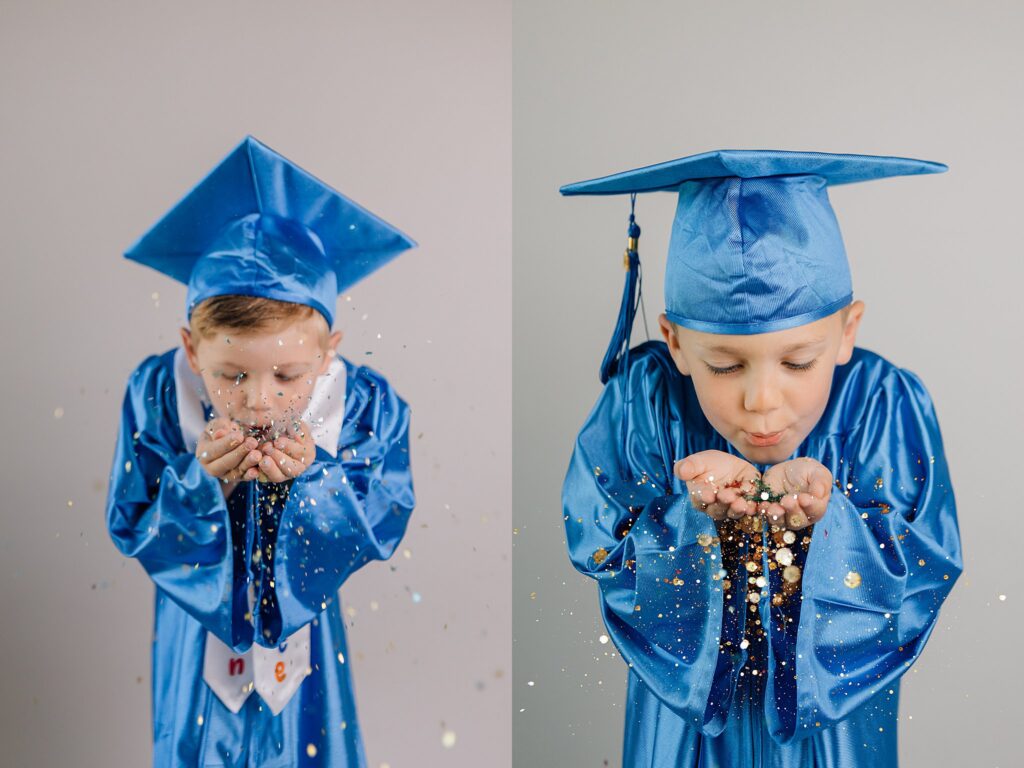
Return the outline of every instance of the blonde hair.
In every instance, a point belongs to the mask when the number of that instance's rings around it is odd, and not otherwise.
[[[305,321],[315,316],[323,320],[318,324],[320,342],[323,347],[327,347],[329,331],[326,321],[320,313],[311,306],[260,297],[235,295],[220,295],[204,300],[193,309],[190,319],[190,327],[197,344],[200,339],[210,339],[219,331],[227,331],[241,335],[277,329],[283,326]]]

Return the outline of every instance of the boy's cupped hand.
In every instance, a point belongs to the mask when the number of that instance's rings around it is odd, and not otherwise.
[[[760,508],[771,523],[793,529],[802,529],[819,521],[824,515],[830,498],[833,481],[832,473],[815,459],[800,457],[772,466],[764,474],[762,481],[770,486],[775,494],[784,494],[779,502],[761,504]]]
[[[225,483],[236,483],[240,481],[256,479],[259,473],[258,467],[263,455],[257,448],[257,440],[252,437],[246,437],[237,423],[226,417],[218,417],[211,420],[206,426],[196,448],[196,457],[206,472]]]
[[[261,443],[258,447],[261,457],[259,461],[259,470],[272,482],[279,483],[295,478],[307,471],[314,461],[316,448],[310,428],[306,422],[301,421],[289,427],[285,434],[278,436],[274,440]]]
[[[708,450],[692,454],[674,464],[674,474],[686,483],[687,489],[695,506],[717,521],[725,519],[739,519],[746,515],[752,515],[758,510],[755,502],[747,500],[743,497],[753,491],[755,481],[761,475],[753,465],[738,457],[721,451]]]
[[[823,517],[831,494],[832,476],[828,469],[814,459],[803,457],[790,460],[771,467],[762,476],[755,467],[741,458],[721,451],[710,450],[693,454],[675,463],[674,474],[686,483],[688,492],[695,506],[717,521],[727,518],[736,519],[762,512],[772,524],[791,529],[801,529],[813,524]],[[758,479],[771,488],[773,496],[783,495],[778,502],[751,501],[744,497],[753,494]]]

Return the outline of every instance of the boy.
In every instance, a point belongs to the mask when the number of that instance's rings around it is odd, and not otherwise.
[[[336,356],[340,332],[330,333],[338,293],[412,245],[412,241],[249,136],[125,255],[188,284],[188,329],[181,329],[182,348],[146,358],[129,378],[108,498],[107,525],[118,550],[141,563],[156,585],[153,673],[154,766],[364,766],[337,591],[348,575],[372,559],[388,559],[403,535],[414,501],[408,454],[409,410],[381,375]]]
[[[945,170],[942,165],[898,158],[764,151],[719,151],[564,187],[563,194],[616,194],[670,189],[679,195],[666,272],[666,312],[658,319],[665,344],[649,342],[629,351],[629,332],[637,304],[639,230],[631,214],[627,283],[618,325],[602,368],[603,392],[579,435],[563,491],[568,546],[573,566],[599,583],[602,613],[610,635],[629,667],[624,766],[896,766],[898,680],[918,656],[962,567],[954,499],[933,404],[919,377],[854,344],[865,305],[853,299],[848,265],[826,185]]]

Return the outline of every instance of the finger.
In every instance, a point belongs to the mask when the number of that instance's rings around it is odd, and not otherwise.
[[[703,474],[705,470],[703,462],[699,462],[692,457],[687,458],[676,462],[674,468],[676,476],[686,483]]]
[[[778,503],[761,504],[761,509],[767,520],[774,525],[785,525],[785,509]]]
[[[285,475],[289,478],[293,478],[302,474],[306,469],[306,464],[302,461],[296,460],[291,457],[282,451],[275,449],[272,455],[275,461]]]
[[[824,516],[827,506],[827,501],[823,499],[814,497],[809,494],[801,494],[800,505],[810,524],[818,521]]]
[[[786,514],[788,514],[796,510],[800,509],[801,505],[798,494],[790,493],[786,493],[779,502],[783,508]]]
[[[294,476],[288,474],[281,462],[281,457],[275,454],[284,455],[272,448],[270,454],[265,454],[260,461],[259,466],[263,473],[267,475],[272,482],[279,483],[284,482]]]
[[[238,467],[248,452],[252,450],[253,446],[247,439],[220,457],[210,461],[206,464],[206,468],[209,473],[215,476],[221,476]]]
[[[725,519],[727,515],[727,508],[720,504],[717,503],[713,503],[708,505],[704,512],[715,521],[721,521]]]
[[[279,438],[274,441],[274,447],[283,452],[292,459],[304,464],[306,463],[306,449],[304,445],[296,440],[285,438]]]
[[[230,432],[218,439],[201,442],[197,449],[197,455],[201,463],[209,467],[213,462],[226,456],[232,451],[248,444],[243,439],[240,433]]]
[[[789,529],[794,530],[799,530],[808,526],[809,525],[809,521],[805,515],[801,512],[798,511],[788,515],[786,522]]]

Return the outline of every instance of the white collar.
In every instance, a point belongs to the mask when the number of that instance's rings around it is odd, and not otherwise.
[[[339,356],[335,356],[330,363],[327,372],[317,378],[309,404],[302,418],[309,423],[316,445],[336,458],[345,412],[346,390],[346,365]],[[174,357],[174,376],[179,422],[184,443],[189,452],[194,452],[206,424],[204,405],[209,408],[210,401],[201,378],[190,369],[183,347],[178,347]]]

